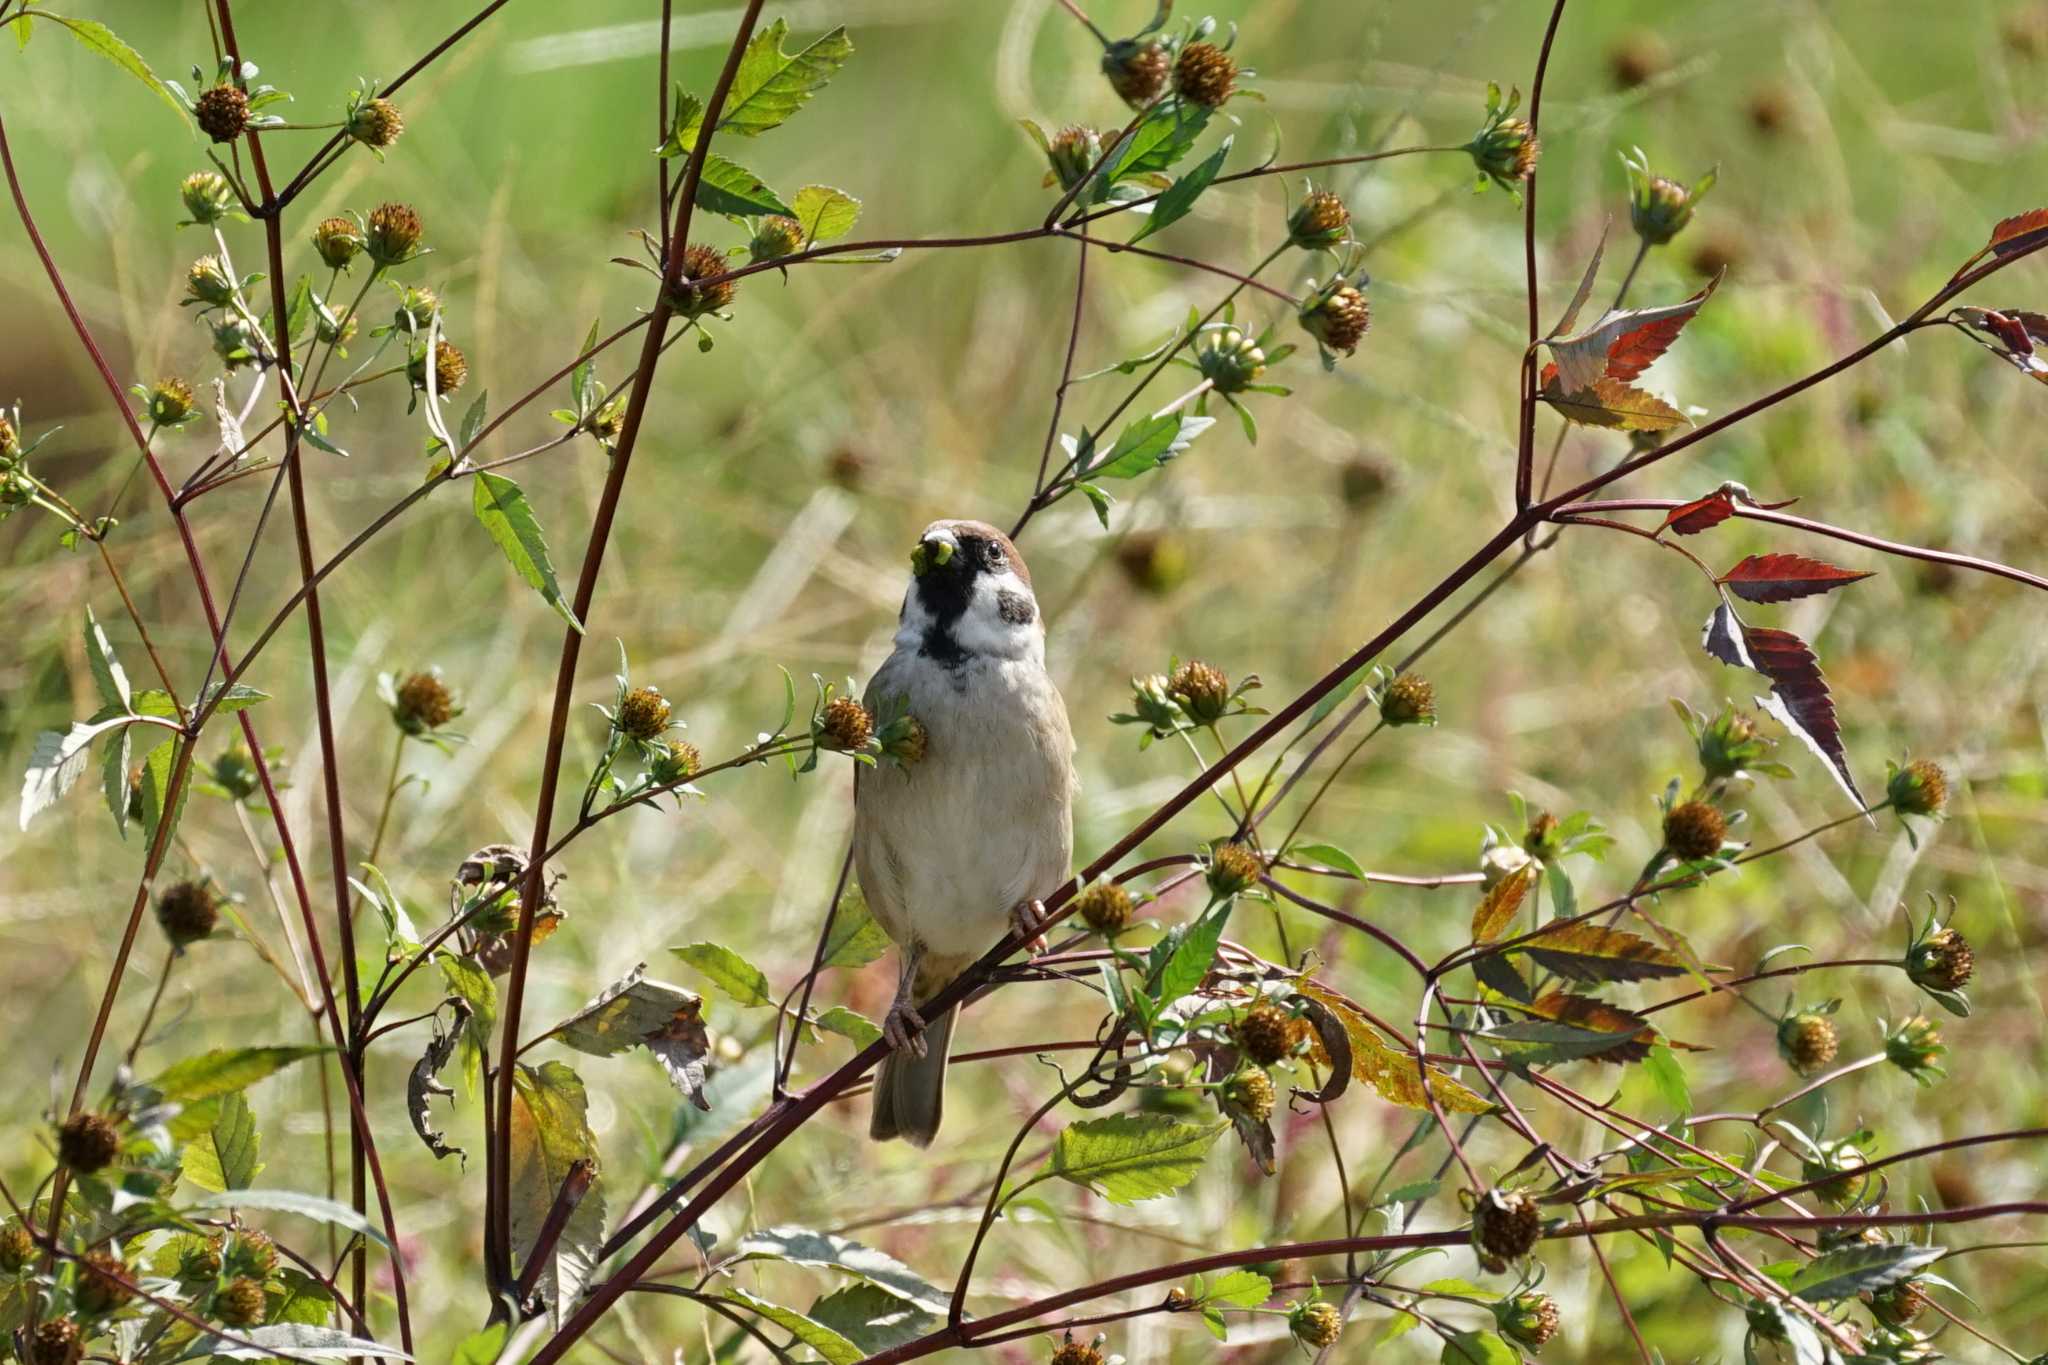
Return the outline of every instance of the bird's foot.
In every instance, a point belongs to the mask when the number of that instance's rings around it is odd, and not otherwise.
[[[883,1026],[884,1039],[894,1051],[905,1051],[922,1058],[928,1052],[924,1035],[926,1023],[915,1007],[914,1001],[906,995],[899,995],[888,1010]]]
[[[1043,931],[1047,917],[1047,912],[1042,901],[1035,898],[1017,903],[1009,912],[1013,926],[1022,937],[1026,948],[1033,955],[1045,952],[1049,945]]]

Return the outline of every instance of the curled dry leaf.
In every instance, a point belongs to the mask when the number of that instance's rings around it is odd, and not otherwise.
[[[1643,390],[1618,380],[1602,378],[1583,389],[1567,393],[1555,380],[1546,383],[1540,395],[1565,419],[1579,424],[1623,431],[1662,432],[1689,424],[1687,418],[1672,405]]]
[[[441,1007],[450,1010],[450,1022],[444,1030],[437,1010],[431,1019],[432,1039],[410,1074],[407,1090],[408,1113],[416,1133],[436,1159],[452,1154],[467,1160],[464,1150],[447,1143],[443,1134],[432,1127],[431,1101],[434,1096],[453,1097],[454,1089],[438,1080],[438,1075],[452,1057],[463,1036],[471,1015],[470,1006],[459,996],[449,996]]]
[[[2048,384],[2048,356],[2042,353],[2048,346],[2048,315],[2024,310],[1996,310],[1974,307],[1960,307],[1950,311],[1949,320],[1973,339],[2028,376]]]
[[[1390,1046],[1354,1004],[1339,993],[1305,976],[1297,984],[1303,995],[1328,1007],[1340,1022],[1349,1040],[1353,1078],[1370,1086],[1386,1100],[1415,1110],[1428,1108],[1414,1055]],[[1445,1111],[1472,1114],[1491,1113],[1494,1105],[1438,1068],[1430,1067],[1429,1093]]]
[[[644,962],[557,1028],[556,1035],[567,1045],[595,1056],[612,1056],[636,1046],[646,1046],[661,1063],[678,1090],[701,1110],[711,1108],[704,1094],[705,1062],[710,1048],[699,996],[674,985],[643,979]]]
[[[1986,245],[1962,264],[1950,279],[1959,279],[1987,255],[2005,257],[2033,248],[2048,240],[2048,208],[2037,208],[2002,220],[1996,224]]]
[[[1738,504],[1760,510],[1778,510],[1796,503],[1797,498],[1774,502],[1760,502],[1753,497],[1744,485],[1730,480],[1708,495],[1671,509],[1659,529],[1669,529],[1680,535],[1697,534],[1713,527],[1732,517]]]
[[[1718,287],[1725,272],[1717,273],[1701,291],[1677,304],[1654,308],[1611,311],[1582,333],[1550,341],[1557,385],[1566,396],[1590,390],[1603,379],[1626,384],[1638,377],[1668,350],[1680,332]]]

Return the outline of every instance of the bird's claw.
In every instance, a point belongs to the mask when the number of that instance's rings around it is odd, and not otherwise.
[[[927,1044],[923,1035],[926,1028],[925,1022],[912,1003],[900,998],[890,1006],[883,1025],[884,1038],[893,1050],[909,1052],[919,1058],[927,1054]]]
[[[1033,955],[1045,952],[1049,945],[1043,931],[1047,913],[1042,900],[1034,898],[1016,904],[1010,912],[1012,923],[1023,939],[1025,947]]]

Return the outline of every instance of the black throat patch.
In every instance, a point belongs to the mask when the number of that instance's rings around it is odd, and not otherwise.
[[[911,593],[929,617],[920,645],[920,654],[952,670],[967,661],[969,653],[959,642],[955,628],[970,604],[978,579],[1004,562],[1000,550],[993,542],[969,532],[958,535],[958,548],[945,564],[934,564],[912,581]]]

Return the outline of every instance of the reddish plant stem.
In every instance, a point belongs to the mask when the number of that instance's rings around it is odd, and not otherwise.
[[[1540,336],[1539,287],[1536,251],[1536,203],[1537,169],[1533,166],[1523,185],[1527,324],[1530,344],[1520,360],[1521,377],[1515,491],[1517,509],[1529,507],[1533,480],[1534,430],[1537,379],[1535,346]],[[1556,0],[1541,44],[1531,94],[1528,119],[1531,139],[1536,137],[1539,126],[1541,101],[1550,57],[1567,0]]]

